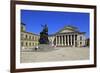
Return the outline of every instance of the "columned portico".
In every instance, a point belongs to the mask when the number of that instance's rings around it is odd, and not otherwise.
[[[76,34],[67,34],[69,35],[65,34],[63,35],[56,35],[56,46],[75,46],[75,45],[77,41],[75,38],[75,36],[77,39],[77,36],[74,35]]]
[[[81,32],[75,28],[73,27],[67,26],[65,27],[58,32],[56,33],[52,36],[50,37],[54,37],[54,40],[52,44],[55,46],[60,46],[58,47],[62,46],[63,48],[63,46],[70,47],[79,47],[87,45],[85,43],[86,39],[85,38],[85,32]]]

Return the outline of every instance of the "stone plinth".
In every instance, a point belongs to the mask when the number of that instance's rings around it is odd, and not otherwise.
[[[54,49],[55,48],[48,44],[41,44],[39,45],[38,46],[37,51],[50,51]],[[35,51],[36,51],[36,50],[35,49]]]

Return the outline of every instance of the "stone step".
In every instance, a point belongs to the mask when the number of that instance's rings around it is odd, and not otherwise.
[[[38,52],[41,51],[39,52],[44,51],[51,51],[55,48],[48,44],[39,44],[38,47],[29,48],[21,49],[22,52],[32,52],[36,51]]]

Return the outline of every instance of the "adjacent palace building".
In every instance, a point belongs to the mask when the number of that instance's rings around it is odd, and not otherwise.
[[[58,47],[62,46],[60,47],[81,47],[86,46],[86,41],[85,32],[80,32],[78,29],[78,28],[68,25],[69,26],[66,26],[54,34],[48,36],[48,37],[50,44],[50,45]],[[27,32],[25,28],[25,24],[21,23],[21,47],[28,48],[32,48],[38,46],[39,44],[38,39],[39,41],[39,36],[40,35],[29,32]]]
[[[29,32],[26,31],[25,24],[21,23],[21,47],[27,48],[31,48],[38,45],[38,43],[39,35]]]

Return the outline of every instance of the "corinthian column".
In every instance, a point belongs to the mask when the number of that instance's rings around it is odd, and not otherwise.
[[[63,47],[63,36],[61,36],[62,45]]]
[[[72,45],[72,35],[70,36],[71,40],[71,47]]]
[[[56,37],[56,47],[57,45],[57,35]]]
[[[69,45],[69,35],[67,35],[68,47]]]
[[[58,37],[59,41],[58,44],[59,42],[59,47],[60,45],[60,36]]]
[[[64,35],[65,40],[64,38],[65,42],[65,46],[66,44],[66,35]]]
[[[75,34],[74,36],[74,48],[75,46]]]

